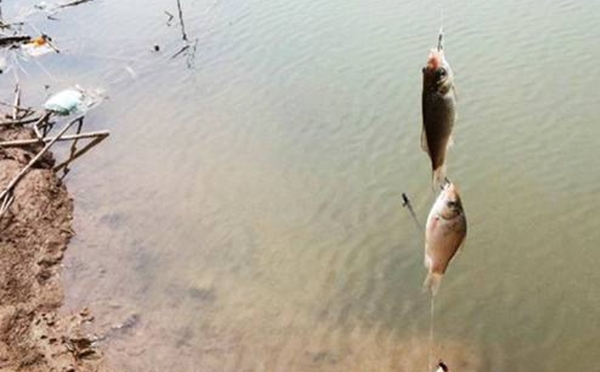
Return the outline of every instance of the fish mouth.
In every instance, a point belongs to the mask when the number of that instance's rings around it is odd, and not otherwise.
[[[451,182],[447,182],[444,186],[443,188],[443,192],[447,198],[448,198],[452,200],[456,200],[459,198],[459,194],[457,189],[455,185]]]
[[[431,71],[435,71],[442,67],[443,63],[443,51],[432,49],[429,54],[427,62],[426,68]]]
[[[443,188],[439,197],[441,200],[440,210],[438,212],[438,216],[445,220],[451,220],[455,218],[462,213],[462,205],[459,193],[455,185],[451,183],[447,183]]]

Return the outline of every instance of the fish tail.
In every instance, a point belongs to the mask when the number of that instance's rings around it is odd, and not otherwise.
[[[433,170],[432,179],[432,187],[435,189],[440,186],[443,186],[446,182],[446,178],[447,170],[445,162],[444,164]]]
[[[443,274],[431,272],[429,272],[427,276],[423,285],[423,289],[424,291],[428,291],[433,295],[431,296],[435,296],[438,290],[442,280],[443,276]]]

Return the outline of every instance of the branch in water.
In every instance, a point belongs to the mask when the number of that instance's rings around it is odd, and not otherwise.
[[[183,19],[183,14],[181,6],[180,0],[177,0],[178,14],[181,27],[182,37],[183,40],[187,42],[188,40]]]
[[[71,2],[59,5],[58,8],[63,8],[67,7],[76,6],[85,3],[93,1],[94,0],[74,0],[76,1],[71,1]]]

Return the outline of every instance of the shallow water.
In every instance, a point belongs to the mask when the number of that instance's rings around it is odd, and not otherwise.
[[[422,236],[401,204],[400,194],[407,191],[423,223],[433,199],[428,159],[420,149],[420,69],[437,38],[441,1],[383,1],[368,4],[343,1],[182,1],[186,29],[192,48],[176,58],[170,58],[184,45],[176,19],[168,26],[165,11],[177,15],[176,1],[97,1],[58,13],[59,21],[45,20],[41,14],[25,17],[53,37],[64,53],[24,62],[18,74],[29,104],[43,103],[46,83],[54,91],[75,84],[104,87],[111,98],[87,116],[87,129],[111,129],[111,137],[77,163],[66,181],[75,199],[75,237],[65,260],[67,308],[91,307],[112,365],[135,371],[426,371],[430,302],[420,291],[425,272],[422,266]],[[436,301],[435,358],[443,358],[460,371],[596,371],[599,330],[598,216],[600,111],[596,92],[600,77],[597,71],[600,3],[595,0],[444,1],[447,57],[455,69],[459,95],[459,118],[449,160],[449,176],[460,186],[469,222],[468,244],[452,264]],[[31,1],[4,2],[4,18],[26,15]],[[8,97],[15,77],[11,73],[0,75],[3,97]]]

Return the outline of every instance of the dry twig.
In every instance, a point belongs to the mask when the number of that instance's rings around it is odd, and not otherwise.
[[[73,124],[83,119],[80,117],[66,124],[61,130],[56,137],[53,138],[32,160],[11,180],[2,193],[0,193],[0,200],[4,200],[5,197],[9,196],[15,186],[21,179],[38,160],[51,148],[54,143],[60,139]]]
[[[52,141],[56,139],[58,142],[65,141],[69,141],[82,139],[93,138],[97,138],[101,137],[104,138],[110,135],[109,131],[103,130],[105,131],[98,131],[94,132],[82,133],[74,135],[65,135],[57,139],[54,137],[49,137],[29,139],[7,141],[3,142],[0,142],[0,147],[12,147],[25,146],[38,143],[47,143]]]

